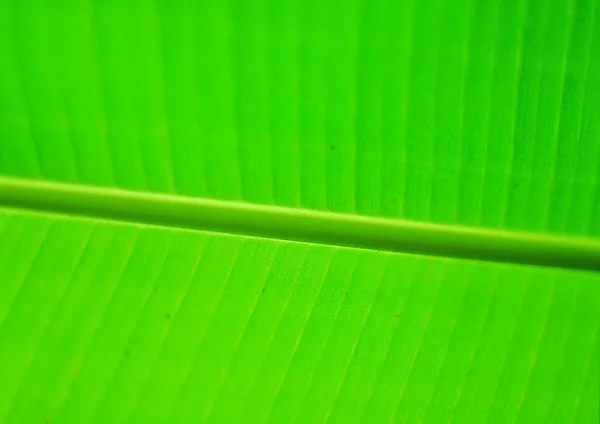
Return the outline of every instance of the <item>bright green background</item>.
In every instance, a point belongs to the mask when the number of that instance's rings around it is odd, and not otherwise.
[[[283,0],[233,1],[169,1],[1,0],[0,5],[0,172],[6,174],[281,205],[457,224],[600,236],[600,9],[593,0],[431,0],[317,1]]]
[[[0,287],[0,423],[118,423],[183,422],[314,423],[325,421],[343,423],[414,422],[501,423],[596,422],[598,416],[599,376],[600,277],[590,273],[376,252],[208,233],[170,230],[97,221],[62,218],[3,210],[0,216],[0,274],[6,277]]]
[[[0,175],[32,178],[452,224],[600,237],[600,6],[593,0],[324,0],[172,1],[0,0]],[[400,254],[47,215],[4,208],[0,210],[0,422],[5,423],[295,422],[548,423],[598,423],[600,387],[600,273]]]

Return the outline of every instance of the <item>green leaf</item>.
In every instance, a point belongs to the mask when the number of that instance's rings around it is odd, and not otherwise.
[[[0,423],[366,422],[489,423],[597,422],[599,410],[600,335],[600,9],[593,0],[415,0],[102,1],[0,0]]]

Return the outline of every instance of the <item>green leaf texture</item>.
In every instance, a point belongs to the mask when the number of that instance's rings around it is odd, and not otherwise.
[[[600,408],[600,7],[595,0],[171,0],[0,0],[0,423],[433,423],[598,423]]]
[[[63,218],[4,210],[0,216],[2,235],[0,271],[5,278],[0,288],[0,421],[8,423],[235,422],[324,422],[484,422],[593,422],[598,415],[599,370],[600,277],[593,273],[390,253],[200,232],[161,229],[103,221]]]
[[[593,0],[381,0],[135,1],[41,0],[0,1],[0,172],[11,175],[296,207],[463,225],[600,236],[600,9]]]

